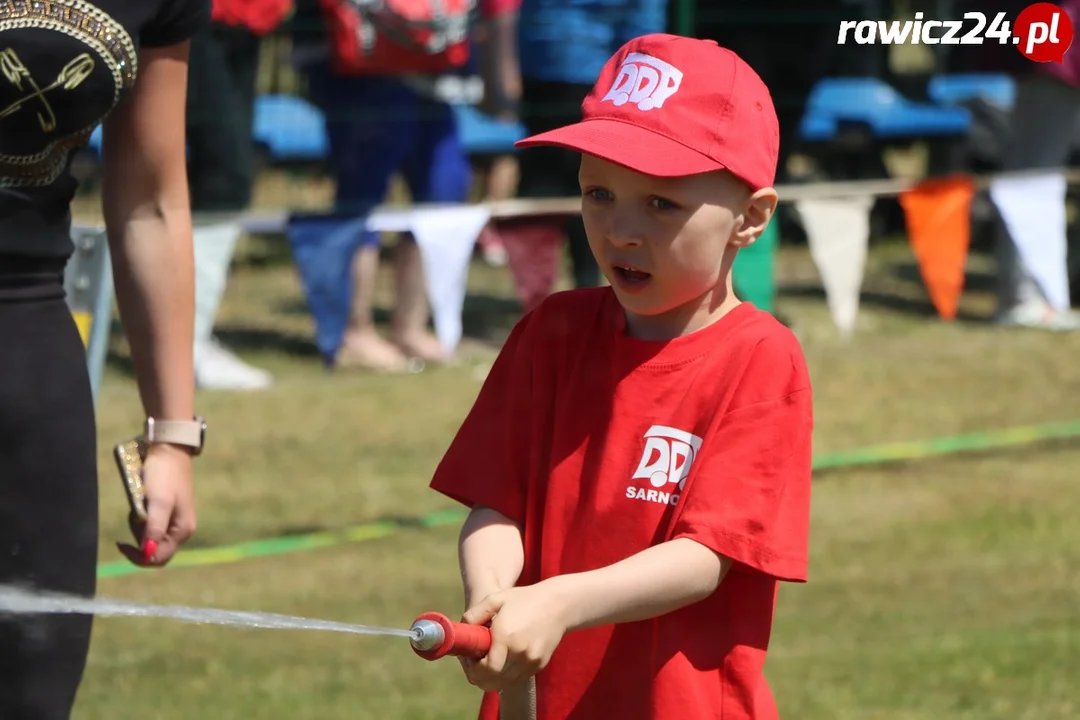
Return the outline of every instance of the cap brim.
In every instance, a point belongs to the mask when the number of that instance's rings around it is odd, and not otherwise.
[[[604,118],[597,118],[562,127],[517,141],[514,146],[521,148],[541,146],[554,146],[589,154],[644,174],[660,177],[675,177],[692,175],[726,169],[719,162],[667,137],[640,126],[621,121]]]

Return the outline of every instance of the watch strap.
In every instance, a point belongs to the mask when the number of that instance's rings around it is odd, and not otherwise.
[[[197,417],[191,420],[163,420],[152,418],[147,418],[146,423],[145,436],[147,443],[153,444],[158,443],[176,444],[193,448],[197,453],[201,451],[205,436],[205,424],[202,418]]]

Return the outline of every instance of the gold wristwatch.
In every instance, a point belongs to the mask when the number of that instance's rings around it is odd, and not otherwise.
[[[197,416],[191,420],[187,421],[177,420],[162,420],[149,417],[145,420],[144,437],[146,444],[164,443],[173,444],[192,448],[192,455],[197,456],[202,452],[204,444],[207,425],[202,417]]]

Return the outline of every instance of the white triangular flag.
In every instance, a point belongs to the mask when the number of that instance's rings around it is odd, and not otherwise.
[[[795,203],[807,236],[812,257],[821,275],[828,306],[834,322],[845,336],[850,336],[854,328],[858,312],[870,231],[870,212],[873,198],[867,197],[802,200]]]
[[[373,211],[366,220],[366,226],[369,231],[376,232],[407,232],[411,230],[413,219],[418,210],[405,206],[403,207],[381,207]]]
[[[490,211],[483,206],[465,205],[457,207],[415,210],[411,222],[412,231],[420,250],[425,275],[427,292],[432,311],[436,334],[446,353],[453,354],[462,336],[462,314],[470,261],[478,236],[490,218]]]
[[[1062,174],[1054,173],[1026,178],[1003,178],[992,181],[989,192],[996,207],[1027,271],[1039,286],[1051,307],[1066,312],[1070,306],[1067,260],[1067,229],[1065,209],[1066,181]]]

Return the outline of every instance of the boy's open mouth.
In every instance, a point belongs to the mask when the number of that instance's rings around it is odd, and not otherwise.
[[[628,283],[642,283],[646,281],[651,277],[650,273],[640,270],[628,265],[615,265],[614,269],[617,275],[624,281]]]

